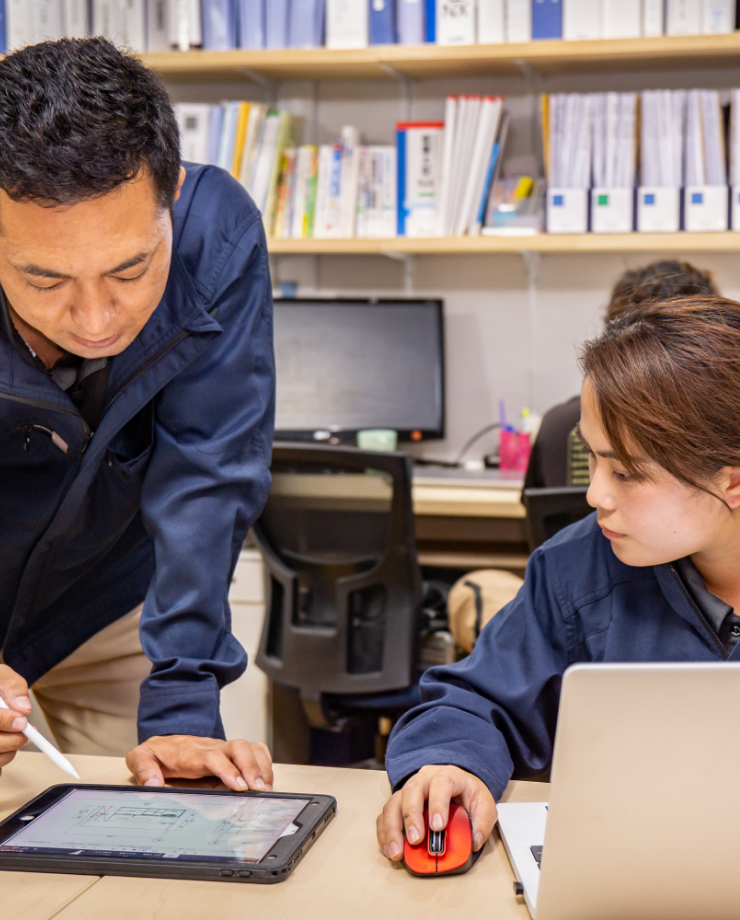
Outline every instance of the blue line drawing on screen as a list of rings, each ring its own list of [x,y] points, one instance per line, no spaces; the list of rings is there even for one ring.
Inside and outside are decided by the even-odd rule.
[[[119,836],[130,835],[139,837],[148,836],[161,839],[180,822],[180,828],[193,819],[192,810],[184,808],[176,809],[125,806],[119,807],[102,804],[96,807],[82,809],[75,817],[75,825],[65,832],[72,833],[78,828],[84,828],[89,832],[99,831],[108,836]]]

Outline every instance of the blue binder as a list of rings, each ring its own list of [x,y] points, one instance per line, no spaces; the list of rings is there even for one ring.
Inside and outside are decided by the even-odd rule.
[[[237,15],[238,25],[239,47],[250,50],[257,50],[265,48],[265,0],[238,0]]]
[[[7,50],[7,38],[5,12],[5,0],[0,0],[0,53],[5,53]]]
[[[289,48],[310,48],[319,47],[324,44],[325,0],[292,0],[290,8],[289,35]]]
[[[562,0],[532,0],[532,40],[562,39]]]
[[[290,0],[266,0],[265,9],[265,17],[266,47],[272,49],[283,49],[288,47],[288,35]]]
[[[398,43],[404,45],[412,45],[423,44],[425,40],[425,29],[424,20],[425,0],[398,0]]]
[[[436,43],[436,0],[426,0],[425,15],[425,39],[426,43]]]
[[[396,0],[370,0],[370,44],[372,45],[396,43]]]
[[[236,5],[235,0],[202,0],[202,14],[203,48],[207,50],[230,50],[235,48],[237,42],[236,17]]]

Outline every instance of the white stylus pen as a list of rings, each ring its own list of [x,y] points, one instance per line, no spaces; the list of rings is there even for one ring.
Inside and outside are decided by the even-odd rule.
[[[45,738],[34,728],[29,723],[23,731],[24,735],[37,746],[40,751],[48,756],[51,761],[66,773],[80,780],[79,775],[69,761]],[[10,709],[0,696],[0,708]]]

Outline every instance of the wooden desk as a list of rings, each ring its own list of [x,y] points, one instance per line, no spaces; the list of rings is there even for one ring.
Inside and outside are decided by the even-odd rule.
[[[273,886],[108,877],[97,878],[15,873],[0,874],[0,898],[3,916],[33,920],[174,920],[243,920],[254,917],[276,920],[370,920],[401,917],[405,920],[447,920],[452,916],[491,916],[501,920],[529,918],[523,902],[512,894],[513,875],[498,835],[494,833],[478,863],[468,875],[438,880],[415,879],[380,855],[375,839],[375,819],[389,792],[385,773],[278,765],[276,769],[276,790],[331,794],[338,799],[338,815],[288,881]],[[0,778],[0,805],[5,815],[52,783],[61,781],[59,772],[40,754],[21,754]],[[131,781],[122,759],[75,756],[71,758],[84,782],[125,783]],[[548,787],[542,784],[512,783],[503,798],[509,801],[546,801]]]

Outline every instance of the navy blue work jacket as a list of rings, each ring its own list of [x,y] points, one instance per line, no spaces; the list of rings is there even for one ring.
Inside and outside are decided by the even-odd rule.
[[[65,392],[15,351],[7,329],[0,328],[0,624],[5,662],[32,683],[97,632],[145,600],[141,624],[142,647],[154,667],[140,689],[139,737],[177,733],[223,738],[218,690],[244,673],[247,656],[232,634],[227,596],[233,569],[245,536],[266,501],[274,420],[274,370],[271,289],[266,245],[260,215],[245,190],[224,171],[185,163],[187,177],[175,207],[172,263],[164,297],[135,341],[112,361],[102,421],[93,435]]]
[[[523,585],[516,597],[484,627],[472,654],[461,662],[428,670],[421,681],[422,704],[405,715],[396,726],[388,744],[386,767],[394,790],[425,764],[453,764],[478,776],[498,801],[510,778],[537,779],[550,768],[563,672],[572,664],[587,662],[640,662],[723,661],[727,655],[686,592],[672,564],[637,568],[619,562],[592,515],[560,532],[531,555]],[[729,658],[740,661],[740,642]]]

